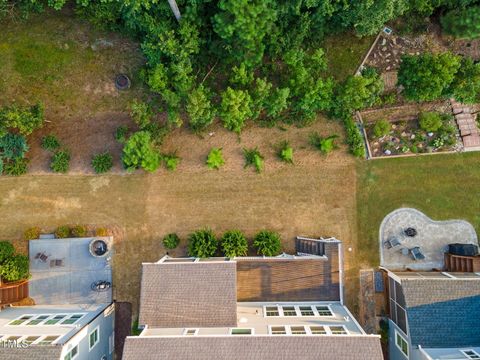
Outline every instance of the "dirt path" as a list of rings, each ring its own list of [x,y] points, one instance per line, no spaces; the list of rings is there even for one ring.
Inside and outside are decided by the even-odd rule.
[[[0,235],[6,239],[20,239],[24,230],[31,226],[39,226],[48,231],[59,225],[67,223],[78,223],[105,226],[115,229],[116,239],[116,255],[114,259],[114,281],[117,300],[134,302],[135,313],[139,292],[140,262],[157,261],[165,252],[161,244],[161,238],[169,232],[177,232],[185,243],[186,235],[193,230],[208,226],[218,233],[231,228],[239,228],[251,237],[258,229],[269,228],[280,232],[284,241],[285,250],[292,250],[294,235],[335,236],[354,248],[353,253],[347,254],[347,268],[350,262],[349,256],[355,253],[355,169],[353,160],[347,160],[342,163],[333,158],[320,161],[315,165],[279,166],[260,175],[242,170],[211,171],[205,168],[196,168],[170,173],[94,176],[72,176],[40,175],[15,178],[0,178]],[[16,240],[16,246],[26,249],[26,241]],[[183,250],[179,249],[176,254],[181,254]]]

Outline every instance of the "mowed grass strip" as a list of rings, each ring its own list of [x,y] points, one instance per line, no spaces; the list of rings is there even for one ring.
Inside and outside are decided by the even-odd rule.
[[[464,154],[424,156],[371,161],[358,163],[357,213],[359,250],[359,261],[366,266],[379,265],[378,231],[382,220],[390,212],[400,207],[413,207],[422,211],[434,220],[463,219],[469,221],[480,233],[480,153],[468,153]]]

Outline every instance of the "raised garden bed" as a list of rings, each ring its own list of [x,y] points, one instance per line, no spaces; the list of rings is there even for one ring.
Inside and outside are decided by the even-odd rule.
[[[407,155],[427,153],[446,152],[459,151],[462,147],[458,131],[453,116],[448,113],[435,113],[441,120],[441,126],[436,130],[426,130],[420,124],[421,113],[417,113],[415,116],[403,117],[388,119],[382,119],[366,123],[365,128],[372,158],[377,157]]]

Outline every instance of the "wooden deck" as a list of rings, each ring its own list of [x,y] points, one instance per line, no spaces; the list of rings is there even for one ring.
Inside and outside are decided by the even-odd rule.
[[[448,272],[480,272],[480,256],[464,256],[456,255],[445,253],[445,267]]]
[[[340,301],[340,279],[338,249],[338,244],[333,244],[325,244],[325,252],[326,258],[299,258],[291,259],[277,258],[237,259],[237,301]]]
[[[23,280],[18,282],[12,283],[5,283],[0,286],[0,304],[1,306],[10,304],[21,301],[29,296],[28,280]]]

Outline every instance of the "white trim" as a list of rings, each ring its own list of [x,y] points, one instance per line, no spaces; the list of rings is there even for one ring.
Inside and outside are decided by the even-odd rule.
[[[408,359],[409,357],[410,350],[408,341],[407,340],[397,329],[393,329],[395,330],[395,339],[394,339],[396,347],[397,347],[404,356]],[[405,354],[402,348],[398,345],[397,340],[397,336],[401,336],[399,337],[406,343],[407,347],[407,354]]]
[[[90,352],[100,341],[100,335],[99,326],[97,326],[90,332],[89,332],[88,336],[88,340],[89,350]],[[90,338],[93,333],[94,333],[97,332],[97,338],[96,342],[92,345],[90,343]]]
[[[296,324],[284,325],[279,325],[275,324],[273,325],[268,325],[268,335],[271,336],[351,336],[348,330],[344,325],[324,324],[312,324],[308,325],[302,324],[294,325]],[[326,333],[324,334],[312,334],[311,327],[323,327]],[[305,330],[305,334],[292,334],[292,327],[301,327]],[[346,334],[333,334],[331,327],[342,327]],[[283,327],[285,330],[285,334],[273,334],[272,329],[274,327]]]
[[[423,355],[429,360],[434,360],[422,347],[421,345],[418,345],[418,348]]]
[[[200,328],[185,328],[183,332],[183,335],[186,336],[194,336],[198,335],[199,329]],[[194,333],[192,334],[187,334],[189,330],[190,331],[193,330],[194,330]]]
[[[255,330],[254,328],[242,327],[231,327],[233,328],[229,328],[229,335],[236,336],[250,336],[255,335]],[[232,330],[233,332],[235,330],[250,330],[250,334],[232,334]]]
[[[458,350],[469,359],[475,359],[480,358],[480,354],[475,351],[476,350],[470,349],[461,349],[463,350]],[[467,351],[472,352],[473,352],[475,356],[478,356],[474,358],[473,358],[466,354]]]
[[[343,253],[342,243],[340,241],[338,244],[339,269],[339,288],[340,302],[343,306],[344,302],[344,298],[343,279]]]
[[[349,316],[349,318],[357,327],[360,332],[361,330],[361,333],[366,334],[366,333],[362,327],[358,322],[355,317],[354,317],[346,306],[343,306],[345,311],[346,311]]]
[[[332,309],[331,305],[327,304],[312,303],[308,304],[275,304],[263,305],[262,309],[263,313],[263,317],[273,318],[280,317],[293,318],[297,317],[308,318],[336,318],[335,313]],[[284,315],[283,307],[293,307],[296,315],[288,316]],[[267,307],[276,307],[279,315],[273,316],[267,316]],[[301,312],[300,307],[309,307],[315,315],[302,315]],[[326,307],[331,314],[332,315],[320,315],[319,311],[318,311],[317,307]]]
[[[0,336],[0,342],[4,341],[8,341],[7,339],[12,336],[18,336],[20,337],[16,340],[18,344],[25,340],[29,337],[33,337],[35,336],[39,337],[30,344],[30,345],[37,344],[43,341],[44,341],[45,338],[50,337],[56,337],[56,339],[52,341],[52,344],[56,344],[57,342],[63,335],[59,334],[46,334],[48,335],[40,334],[30,334],[26,335],[20,334],[8,334],[6,335]]]
[[[184,335],[146,335],[141,337],[139,336],[127,336],[128,339],[132,339],[132,341],[135,339],[139,339],[147,337],[150,338],[184,338]],[[347,335],[330,335],[333,336],[345,336],[359,338],[376,338],[380,339],[382,335],[374,334],[349,334]],[[231,337],[232,335],[228,334],[213,334],[203,335],[199,334],[198,337],[207,338],[212,338]],[[277,335],[263,334],[254,334],[255,337],[266,337],[275,336]],[[336,325],[318,325],[320,326],[338,326]],[[251,336],[253,335],[242,335],[244,336]],[[233,335],[234,336],[243,336],[241,335]],[[311,336],[317,336],[316,334]],[[276,325],[279,326],[284,326],[282,325]]]
[[[448,277],[453,279],[457,279],[457,277],[447,272],[442,272],[440,273]]]

